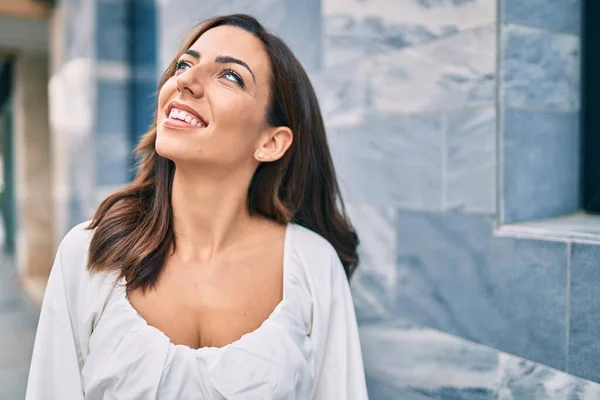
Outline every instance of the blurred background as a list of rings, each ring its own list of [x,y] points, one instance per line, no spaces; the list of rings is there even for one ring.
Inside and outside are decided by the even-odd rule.
[[[352,282],[371,399],[600,399],[600,227],[600,164],[599,59],[596,53],[600,32],[590,22],[600,18],[600,2],[579,0],[0,0],[0,399],[23,399],[39,308],[58,242],[72,226],[89,218],[103,197],[132,179],[132,149],[152,119],[157,81],[192,26],[213,15],[242,12],[254,15],[287,41],[305,66],[318,93],[343,194],[360,237],[362,263]]]

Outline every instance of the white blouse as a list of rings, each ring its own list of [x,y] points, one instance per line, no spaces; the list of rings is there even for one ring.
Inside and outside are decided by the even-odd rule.
[[[356,320],[348,283],[341,263],[333,247],[319,235],[298,225],[288,223],[284,248],[284,280],[283,299],[259,328],[223,348],[207,347],[197,349],[173,344],[163,332],[151,326],[136,312],[127,299],[124,282],[115,283],[115,272],[90,274],[86,268],[87,255],[92,232],[85,229],[87,223],[76,226],[68,233],[59,247],[46,289],[36,336],[26,396],[27,400],[80,399],[97,400],[172,399],[327,399],[368,399]]]

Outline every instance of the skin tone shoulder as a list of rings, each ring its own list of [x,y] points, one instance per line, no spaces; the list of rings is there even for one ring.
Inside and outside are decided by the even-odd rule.
[[[247,205],[248,185],[260,162],[272,162],[281,158],[290,147],[294,138],[293,132],[287,127],[274,127],[267,124],[266,114],[269,103],[271,68],[268,55],[262,43],[252,34],[234,26],[220,26],[207,31],[179,58],[175,74],[163,85],[158,97],[156,152],[176,164],[171,197],[176,243],[175,252],[166,261],[155,289],[129,293],[131,303],[148,322],[160,329],[175,343],[197,348],[208,346],[221,347],[258,328],[282,299],[283,281],[282,265],[285,227],[264,218],[249,215]]]

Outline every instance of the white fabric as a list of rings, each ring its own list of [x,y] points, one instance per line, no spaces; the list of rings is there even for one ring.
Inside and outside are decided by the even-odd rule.
[[[317,399],[330,400],[345,399],[368,399],[355,314],[348,283],[340,261],[333,247],[322,237],[298,225],[289,224],[286,233],[284,256],[284,299],[260,327],[225,347],[196,349],[174,344],[159,330],[147,324],[128,301],[123,282],[115,283],[115,275],[111,273],[89,274],[85,267],[92,232],[85,230],[85,223],[70,230],[60,245],[45,294],[34,349],[27,391],[26,400],[83,399],[93,400],[178,399]]]

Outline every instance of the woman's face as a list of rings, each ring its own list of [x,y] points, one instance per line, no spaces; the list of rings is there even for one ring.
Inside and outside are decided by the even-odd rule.
[[[271,128],[266,124],[266,111],[269,97],[270,61],[263,44],[254,35],[236,27],[220,26],[207,31],[180,57],[175,74],[164,85],[159,92],[158,105],[156,151],[162,156],[175,162],[210,163],[229,166],[252,163]]]

